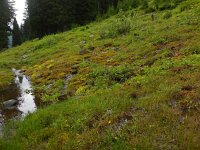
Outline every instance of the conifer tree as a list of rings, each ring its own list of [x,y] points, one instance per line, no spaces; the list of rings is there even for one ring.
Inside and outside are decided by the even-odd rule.
[[[13,39],[13,46],[16,46],[21,44],[22,42],[21,34],[19,26],[17,22],[16,18],[14,18],[13,27],[13,33],[12,31]]]
[[[12,31],[11,30],[9,26],[9,23],[11,20],[14,14],[13,6],[14,2],[12,1],[4,0],[0,0],[0,50],[1,50],[5,48],[7,48],[8,44],[8,31]]]

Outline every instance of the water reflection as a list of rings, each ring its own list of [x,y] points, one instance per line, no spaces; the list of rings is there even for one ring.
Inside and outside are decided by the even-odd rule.
[[[2,127],[6,121],[7,121],[10,119],[23,119],[27,114],[35,112],[37,110],[37,106],[35,102],[35,95],[34,97],[32,86],[30,81],[28,77],[24,75],[23,74],[20,70],[12,69],[13,72],[15,76],[13,83],[8,86],[8,87],[1,91],[0,92],[0,103],[2,103],[9,100],[17,100],[18,102],[19,103],[15,106],[7,108],[3,107],[3,104],[0,108],[0,136],[2,136]]]
[[[21,116],[23,117],[27,115],[29,113],[34,113],[32,112],[36,111],[37,107],[34,100],[35,100],[35,96],[33,95],[33,91],[31,83],[27,76],[26,76],[21,73],[20,74],[20,70],[13,69],[13,73],[14,72],[16,76],[15,78],[15,82],[18,87],[20,91],[20,96],[18,97],[19,103],[17,107],[20,112],[22,113]]]

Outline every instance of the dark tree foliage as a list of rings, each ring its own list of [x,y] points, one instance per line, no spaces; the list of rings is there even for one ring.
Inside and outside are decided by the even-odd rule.
[[[95,20],[97,14],[102,14],[106,12],[110,5],[118,6],[117,5],[118,0],[27,0],[27,14],[25,23],[23,26],[23,30],[30,28],[29,29],[29,38],[25,37],[28,39],[36,38],[37,37],[41,38],[45,35],[52,34],[70,29],[74,26],[81,25],[83,25],[91,21]],[[27,23],[29,23],[29,27],[27,27]],[[25,30],[21,32],[25,33]]]
[[[27,4],[27,0],[26,3],[26,7],[24,13],[24,23],[20,25],[22,26],[20,26],[21,34],[22,42],[29,40],[30,40],[31,36],[30,24],[29,19],[28,11]]]
[[[75,19],[74,21],[76,21],[73,23],[77,24],[82,25],[88,22],[89,21],[94,20],[96,16],[95,1],[93,0],[75,0],[74,15],[73,15]]]
[[[6,32],[11,31],[11,30],[9,26],[9,22],[10,22],[14,14],[13,5],[15,3],[7,0],[0,0],[0,50],[5,49],[3,48],[7,48],[8,44],[8,33]]]
[[[23,42],[27,40],[30,40],[30,33],[31,35],[30,31],[30,27],[29,20],[27,17],[24,21],[24,22],[21,26],[20,28],[21,32],[22,43]]]
[[[27,1],[28,7],[28,19],[30,24],[31,38],[40,37],[50,34],[60,32],[64,30],[69,28],[70,24],[72,24],[74,18],[72,18],[74,13],[73,7],[74,9],[74,1],[72,1],[73,3],[69,3],[70,1],[68,0],[62,0],[64,1],[58,0],[29,0]]]
[[[21,32],[18,24],[16,18],[14,18],[13,27],[12,35],[13,37],[13,46],[16,46],[21,44],[22,43]]]
[[[119,1],[120,0],[96,0],[97,4],[97,8],[96,6],[97,9],[96,9],[98,13],[102,15],[106,13],[110,6],[118,7],[117,6],[117,5]]]
[[[183,0],[27,0],[27,13],[25,22],[22,27],[22,31],[24,40],[35,38],[40,38],[46,35],[65,31],[70,29],[75,26],[83,25],[98,18],[104,18],[114,14],[120,11],[121,9],[125,11],[131,8],[139,7],[143,9],[147,12],[156,11],[158,10],[169,9],[175,6]]]

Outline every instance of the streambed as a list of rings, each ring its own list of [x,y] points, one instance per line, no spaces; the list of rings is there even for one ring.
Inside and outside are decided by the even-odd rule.
[[[2,91],[0,91],[0,103],[2,104],[0,108],[0,130],[2,130],[2,127],[4,123],[10,119],[22,119],[27,115],[36,111],[37,109],[36,100],[33,91],[31,83],[29,78],[21,72],[21,70],[12,69],[12,70],[14,74],[14,80],[7,88]],[[16,104],[10,107],[5,107],[3,104],[9,100],[18,102]]]

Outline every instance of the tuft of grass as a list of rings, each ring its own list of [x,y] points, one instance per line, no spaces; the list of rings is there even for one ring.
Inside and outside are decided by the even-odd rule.
[[[169,11],[165,12],[165,14],[163,16],[164,19],[168,19],[172,17],[172,13]]]
[[[104,26],[101,30],[99,34],[102,39],[107,38],[117,37],[118,36],[128,34],[130,32],[131,28],[132,27],[130,18],[126,16],[124,12],[122,10],[118,13],[117,18],[118,19],[113,20],[113,22],[111,24]]]

